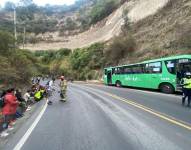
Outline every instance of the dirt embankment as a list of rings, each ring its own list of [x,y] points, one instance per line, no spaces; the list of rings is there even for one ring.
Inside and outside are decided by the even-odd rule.
[[[186,45],[185,45],[178,47],[174,47],[175,43],[180,40],[181,40],[182,36],[190,34],[190,38],[191,36],[190,32],[191,30],[191,4],[190,0],[170,0],[167,5],[158,11],[158,13],[151,15],[146,18],[135,23],[133,27],[133,33],[137,43],[137,48],[138,50],[136,54],[140,59],[147,59],[151,57],[156,57],[165,56],[171,54],[191,53],[191,51],[185,49]]]
[[[64,37],[59,37],[58,33],[52,33],[53,37],[53,41],[51,42],[42,42],[35,44],[28,44],[25,48],[32,50],[44,50],[53,49],[66,48],[70,48],[72,49],[84,47],[92,44],[98,42],[102,42],[107,41],[116,35],[120,34],[121,30],[121,25],[122,27],[123,21],[122,15],[124,9],[128,9],[129,11],[129,17],[132,22],[137,22],[147,17],[156,13],[159,9],[164,7],[168,2],[168,0],[130,0],[124,4],[109,16],[108,17],[97,24],[93,26],[87,31],[74,36]]]

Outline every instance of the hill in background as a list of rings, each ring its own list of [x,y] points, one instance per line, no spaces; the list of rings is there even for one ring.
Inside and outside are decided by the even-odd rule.
[[[32,3],[20,5],[17,9],[17,15],[18,25],[17,23],[18,38],[17,42],[22,48],[23,38],[23,28],[26,27],[26,38],[24,47],[36,53],[26,53],[24,50],[22,55],[32,56],[32,59],[36,59],[35,68],[31,68],[31,76],[34,69],[36,73],[44,72],[54,74],[59,74],[63,73],[78,80],[93,79],[101,78],[103,68],[107,66],[124,64],[171,55],[190,53],[191,45],[191,4],[190,0],[103,0],[78,0],[73,6],[52,6],[38,7]],[[8,31],[13,34],[13,11],[10,2],[0,13],[0,30]],[[10,61],[6,60],[5,67]],[[31,61],[29,66],[34,66]],[[12,48],[8,42],[8,47]],[[6,59],[5,55],[0,54]]]

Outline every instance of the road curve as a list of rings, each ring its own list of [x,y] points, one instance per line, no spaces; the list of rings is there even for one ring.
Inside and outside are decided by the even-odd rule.
[[[133,90],[125,88],[121,88],[109,87],[101,85],[69,84],[67,94],[67,102],[64,103],[59,101],[59,94],[56,90],[50,99],[53,101],[53,105],[47,107],[42,117],[33,131],[21,148],[23,150],[34,150],[38,149],[53,150],[135,150],[182,150],[190,150],[191,144],[191,130],[146,111],[136,106],[140,104],[142,106],[150,109],[161,115],[174,120],[191,128],[190,123],[191,109],[180,106],[180,96],[167,95],[145,91]],[[135,106],[119,99],[124,99],[137,104]]]

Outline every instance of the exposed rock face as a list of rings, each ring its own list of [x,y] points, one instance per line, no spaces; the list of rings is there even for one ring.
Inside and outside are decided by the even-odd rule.
[[[164,30],[172,30],[173,26],[168,25],[171,21],[173,24],[173,19],[176,20],[175,15],[181,17],[181,13],[179,16],[177,11],[182,11],[183,7],[178,8],[178,6],[170,9],[178,9],[176,10],[168,10],[170,14],[164,13],[162,9],[168,4],[170,0],[130,0],[125,3],[119,8],[109,16],[100,22],[93,26],[88,30],[82,33],[76,35],[61,37],[59,37],[58,33],[52,33],[53,35],[52,42],[41,42],[34,45],[30,44],[25,48],[35,50],[46,50],[50,49],[69,48],[74,49],[88,46],[96,42],[102,42],[110,40],[113,37],[120,34],[123,21],[122,15],[124,9],[128,9],[129,11],[128,15],[130,19],[133,23],[135,27],[134,35],[137,39],[139,48],[142,49],[149,48],[151,44],[149,41],[151,41],[155,38],[161,35],[167,34],[165,38],[172,38],[174,33],[165,32]],[[176,0],[172,2],[182,6],[184,4],[187,9],[191,7],[189,1],[185,0],[180,0],[178,1]],[[161,44],[161,38],[154,42],[154,46],[157,41],[158,41],[158,44],[162,46],[166,45],[167,47],[169,44],[169,40],[165,43]],[[159,16],[160,19],[153,18],[153,16]],[[182,12],[183,17],[186,17],[185,10],[183,14]],[[164,23],[166,23],[166,28]],[[163,17],[164,14],[164,19]]]

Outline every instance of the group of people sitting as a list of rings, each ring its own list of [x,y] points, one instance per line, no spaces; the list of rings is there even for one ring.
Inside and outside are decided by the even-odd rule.
[[[47,94],[48,87],[43,86],[41,85],[37,82],[38,83],[33,84],[31,88],[25,92],[25,93],[23,96],[21,90],[16,90],[13,88],[9,88],[6,90],[2,91],[1,95],[0,96],[0,106],[2,111],[2,116],[0,124],[0,131],[2,131],[2,133],[0,135],[1,137],[5,137],[8,135],[8,131],[13,130],[13,126],[15,123],[16,119],[21,117],[23,116],[25,111],[30,111],[31,109],[31,105],[41,100],[48,95]]]

